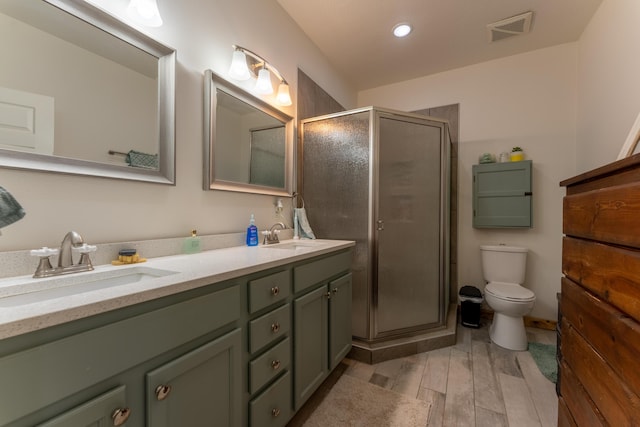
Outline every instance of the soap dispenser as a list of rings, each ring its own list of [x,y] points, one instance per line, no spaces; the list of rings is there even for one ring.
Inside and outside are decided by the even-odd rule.
[[[197,253],[201,251],[201,239],[197,235],[196,228],[191,231],[191,236],[184,239],[183,246],[183,253],[188,254],[192,254]]]
[[[251,214],[250,223],[247,229],[246,238],[246,242],[247,246],[257,246],[259,241],[258,236],[258,230],[255,224],[255,221],[254,214]]]

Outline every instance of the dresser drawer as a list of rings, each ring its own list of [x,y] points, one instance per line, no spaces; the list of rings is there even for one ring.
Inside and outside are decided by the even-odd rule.
[[[268,306],[285,299],[289,296],[291,285],[290,271],[287,270],[254,280],[249,281],[248,286],[249,312],[254,313]]]
[[[299,292],[350,269],[352,257],[351,251],[347,251],[338,254],[302,265],[298,267],[294,268],[294,292]]]
[[[275,376],[287,369],[290,363],[291,355],[291,348],[290,339],[288,338],[283,341],[259,357],[253,360],[249,364],[249,390],[251,394],[255,392]]]
[[[282,307],[268,313],[249,322],[249,350],[251,354],[255,352],[276,339],[285,335],[289,332],[291,322],[290,317],[290,305],[287,304]]]
[[[262,426],[273,427],[284,426],[289,419],[291,412],[291,380],[290,373],[287,372],[271,386],[249,403],[250,421],[252,427]]]

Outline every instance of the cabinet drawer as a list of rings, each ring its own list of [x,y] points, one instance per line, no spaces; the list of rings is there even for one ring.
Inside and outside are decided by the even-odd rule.
[[[334,276],[342,272],[350,269],[351,265],[352,255],[350,251],[347,251],[294,268],[294,291],[297,293]]]
[[[286,305],[249,322],[249,351],[253,353],[278,338],[283,336],[289,332],[290,328],[290,304]]]
[[[290,271],[287,270],[254,280],[250,281],[248,285],[249,305],[249,312],[254,313],[268,306],[285,299],[290,295]]]
[[[119,417],[126,420],[130,411],[126,404],[126,393],[125,386],[120,386],[85,403],[51,420],[39,425],[39,427],[59,427],[87,425],[106,425],[113,424],[112,416],[116,410],[121,410]]]
[[[251,394],[255,392],[261,387],[278,374],[289,367],[291,355],[291,350],[290,339],[288,338],[283,341],[259,357],[249,363],[249,390]]]
[[[256,398],[250,402],[249,406],[251,427],[261,426],[274,427],[284,426],[287,422],[291,413],[291,382],[290,373],[288,372],[262,393]]]

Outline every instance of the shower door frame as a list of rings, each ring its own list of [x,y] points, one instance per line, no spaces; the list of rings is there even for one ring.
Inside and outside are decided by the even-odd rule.
[[[449,244],[450,148],[447,125],[446,121],[430,118],[420,115],[373,107],[370,112],[370,172],[369,199],[369,250],[371,274],[370,279],[369,341],[373,342],[414,335],[445,325],[447,317],[448,301],[447,289],[449,285]],[[379,157],[380,153],[380,122],[381,118],[440,128],[440,169],[439,232],[439,244],[438,321],[432,323],[422,324],[381,332],[379,328],[379,282],[378,278],[379,258],[379,233],[377,226],[380,215],[379,185],[380,173]]]

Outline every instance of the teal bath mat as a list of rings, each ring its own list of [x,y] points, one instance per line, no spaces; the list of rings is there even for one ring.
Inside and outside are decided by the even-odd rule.
[[[557,370],[556,349],[556,345],[538,343],[534,342],[529,342],[528,346],[528,350],[536,363],[542,374],[553,383],[557,383]]]

